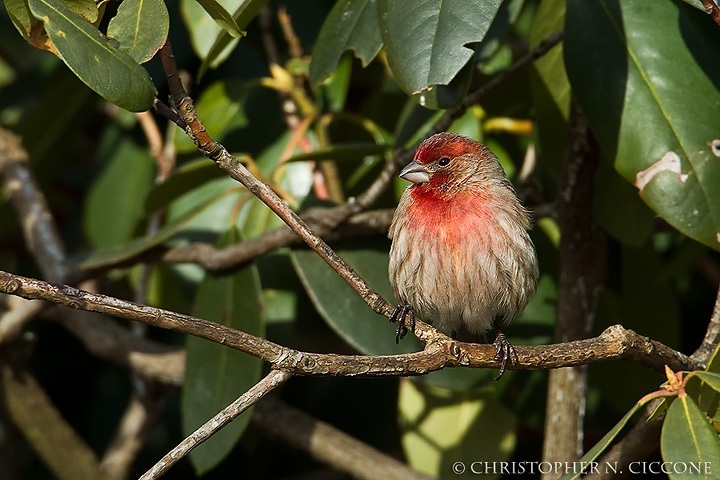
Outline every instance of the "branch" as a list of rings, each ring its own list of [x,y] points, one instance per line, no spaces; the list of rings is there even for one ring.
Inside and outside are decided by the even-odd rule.
[[[128,478],[133,463],[142,449],[151,430],[151,426],[155,424],[162,410],[156,406],[156,402],[144,401],[137,395],[133,394],[120,422],[115,436],[106,451],[100,464],[104,480],[123,480]]]
[[[273,396],[270,396],[255,406],[252,421],[270,434],[279,438],[291,446],[307,453],[315,459],[349,475],[358,480],[430,480],[430,477],[409,468],[408,466],[326,423],[313,417]]]
[[[720,288],[719,288],[712,314],[703,341],[696,351],[692,354],[690,358],[701,363],[705,367],[720,342]]]
[[[20,138],[7,130],[0,128],[0,171],[4,176],[4,182],[13,204],[17,212],[27,246],[30,252],[34,257],[45,278],[55,282],[64,282],[71,271],[64,265],[65,255],[64,248],[43,193],[41,192],[29,167],[28,152],[23,148]]]
[[[663,414],[648,423],[647,419],[657,406],[657,402],[652,402],[645,407],[645,417],[637,422],[622,440],[618,441],[603,457],[602,462],[617,465],[619,471],[628,472],[628,465],[632,462],[637,462],[647,458],[654,454],[659,449],[659,440],[664,419]],[[713,312],[703,341],[699,348],[689,358],[700,363],[700,369],[705,369],[705,365],[716,348],[720,340],[720,289],[719,287]],[[600,475],[587,475],[587,479],[598,479]]]
[[[23,301],[21,303],[5,313],[0,318],[0,345],[13,340],[21,333],[24,326],[48,306],[44,302],[32,301]]]
[[[561,42],[565,33],[561,30],[552,34],[542,41],[533,49],[510,66],[478,89],[468,94],[460,106],[454,109],[447,111],[431,129],[425,138],[437,133],[445,131],[449,128],[453,121],[462,116],[468,108],[478,103],[492,91],[504,83],[518,72],[546,54],[553,48]]]
[[[101,313],[207,339],[250,354],[270,363],[275,369],[284,370],[296,375],[317,376],[352,376],[367,377],[420,375],[448,367],[461,366],[477,368],[499,368],[496,358],[493,345],[460,342],[443,335],[427,324],[423,324],[422,331],[427,332],[425,349],[421,352],[379,356],[326,354],[303,352],[282,346],[268,340],[212,322],[166,310],[147,306],[103,295],[82,291],[66,285],[57,285],[0,271],[0,292],[31,299],[40,299],[82,310]],[[602,361],[622,359],[639,363],[662,373],[666,364],[674,370],[692,370],[702,368],[700,363],[658,342],[617,325],[607,328],[599,337],[543,346],[516,346],[519,364],[507,368],[523,370],[556,368],[583,365]]]
[[[183,381],[185,358],[185,351],[178,347],[168,346],[136,335],[128,329],[100,315],[87,312],[79,312],[58,307],[48,314],[48,319],[59,324],[79,340],[90,353],[99,358],[130,369],[141,377],[155,380],[169,385],[180,386]]]
[[[182,119],[181,125],[186,125],[185,131],[193,140],[200,151],[267,205],[272,211],[288,225],[293,232],[310,246],[350,287],[354,289],[373,311],[389,318],[394,310],[394,306],[375,291],[346,264],[329,246],[322,238],[312,231],[310,227],[266,184],[257,179],[233,156],[223,146],[212,139],[197,116],[193,101],[186,93],[178,75],[171,44],[169,40],[161,49],[161,58],[170,91],[171,104],[176,108]],[[370,188],[360,195],[356,201],[347,203],[334,211],[336,226],[349,216],[360,211],[380,194],[397,172],[397,161],[388,164]],[[506,78],[544,54],[562,39],[562,33],[556,33],[506,71],[502,77]],[[441,129],[443,121],[451,122],[455,115],[460,116],[470,102],[476,102],[503,81],[497,78],[492,82],[470,95],[462,107],[455,111],[447,112],[435,127]],[[422,342],[434,335],[433,330],[425,323],[418,321],[414,333]],[[400,154],[396,160],[404,158]]]
[[[97,457],[88,444],[79,436],[62,416],[37,380],[24,367],[19,348],[4,348],[2,361],[0,361],[0,396],[5,412],[55,477],[62,480],[102,478]]]
[[[268,375],[211,419],[199,428],[168,453],[140,478],[140,480],[153,480],[161,477],[171,466],[184,457],[191,451],[209,438],[222,428],[232,421],[271,391],[290,379],[292,375],[286,371],[276,370],[271,370]]]
[[[208,270],[214,271],[221,270],[230,270],[280,248],[286,247],[302,243],[302,241],[288,226],[284,226],[259,236],[224,248],[219,248],[207,243],[195,243],[171,248],[162,254],[161,259],[169,263],[195,263]],[[301,217],[313,231],[331,241],[350,237],[355,238],[385,235],[392,219],[394,209],[376,210],[355,214],[337,228],[323,220],[324,214],[328,209],[310,209]]]
[[[700,0],[704,6],[705,10],[718,25],[720,25],[720,8],[715,2],[715,0]]]
[[[572,102],[569,124],[568,146],[558,187],[557,210],[557,219],[561,234],[559,257],[558,307],[555,340],[560,341],[574,340],[587,337],[592,331],[597,303],[606,276],[607,254],[606,237],[593,221],[593,195],[595,174],[599,159],[599,151],[586,122],[578,106]],[[550,371],[548,387],[543,462],[574,462],[581,456],[583,451],[583,429],[587,383],[587,373],[585,367]],[[556,475],[543,475],[547,478],[552,478]]]

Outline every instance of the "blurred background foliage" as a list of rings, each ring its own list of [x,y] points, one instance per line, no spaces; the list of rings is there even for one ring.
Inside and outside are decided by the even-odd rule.
[[[190,264],[139,263],[138,254],[200,241],[222,246],[256,237],[283,224],[260,201],[202,157],[184,133],[157,116],[164,140],[163,151],[177,166],[161,175],[136,112],[149,108],[156,88],[161,100],[168,95],[157,51],[169,32],[177,62],[207,130],[297,210],[342,203],[364,192],[396,150],[413,146],[439,117],[554,32],[565,28],[565,42],[471,107],[449,128],[489,144],[529,207],[547,213],[555,197],[565,150],[571,92],[584,112],[602,151],[592,214],[609,236],[609,275],[593,331],[618,323],[689,354],[702,340],[720,279],[717,253],[720,224],[720,147],[713,143],[720,120],[720,76],[716,52],[720,30],[702,10],[679,1],[519,0],[474,1],[304,0],[291,2],[248,0],[153,2],[109,1],[98,7],[58,0],[6,0],[0,18],[0,125],[21,134],[34,172],[49,202],[74,266],[99,270],[94,280],[102,293],[128,299],[142,293],[147,304],[218,321],[296,349],[320,352],[382,354],[417,350],[420,344],[412,337],[395,346],[392,326],[379,317],[312,252],[303,247],[283,248],[221,275]],[[283,399],[427,473],[452,478],[452,461],[539,460],[542,448],[547,371],[510,371],[497,383],[493,371],[454,369],[412,379],[297,378],[281,389]],[[59,324],[38,320],[28,325],[34,344],[30,367],[61,412],[99,455],[105,450],[134,387],[127,371],[96,359]],[[188,362],[184,389],[160,388],[165,410],[134,465],[134,477],[259,379],[265,366],[250,356],[196,339],[154,329],[146,334],[154,340],[187,348]],[[292,478],[324,467],[264,434],[247,413],[173,469],[168,478],[229,478]],[[590,447],[644,394],[657,388],[663,377],[635,364],[614,363],[590,365],[586,438]],[[508,332],[515,344],[545,344],[552,340],[557,301],[558,228],[551,216],[538,216],[532,235],[540,256],[542,274],[538,294]],[[382,236],[333,242],[339,254],[381,295],[392,298],[387,276],[388,239]],[[0,269],[39,277],[7,195],[0,196]],[[54,478],[4,416],[0,418],[4,470],[20,478]],[[97,54],[111,57],[104,78],[88,49],[75,57],[56,28],[80,34],[92,26],[112,39]],[[28,45],[46,41],[33,27],[46,13],[62,9],[95,11],[95,18],[73,16],[66,26],[45,22],[45,33],[64,61]],[[372,208],[392,208],[406,183],[398,179]],[[663,170],[646,170],[662,159]],[[133,32],[148,34],[136,42]]]

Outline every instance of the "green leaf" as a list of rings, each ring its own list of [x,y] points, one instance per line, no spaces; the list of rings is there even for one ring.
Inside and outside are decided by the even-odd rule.
[[[154,187],[147,195],[144,205],[145,214],[150,214],[156,210],[167,206],[174,200],[193,189],[202,185],[207,182],[224,176],[225,172],[219,168],[205,157],[186,163],[173,172],[172,176],[162,183]]]
[[[554,175],[559,176],[563,158],[565,154],[567,134],[567,122],[569,114],[571,91],[563,60],[563,44],[554,47],[545,55],[532,63],[530,73],[530,85],[532,92],[532,99],[536,114],[535,129],[537,133],[539,149],[539,157]],[[540,3],[533,22],[530,34],[530,46],[535,47],[551,34],[563,28],[566,0],[547,0]]]
[[[150,108],[155,97],[155,88],[146,70],[140,66],[128,55],[110,46],[105,36],[81,17],[74,13],[60,0],[29,0],[29,6],[33,15],[43,21],[45,30],[59,53],[60,57],[73,72],[79,78],[94,91],[110,102],[131,111],[144,111]]]
[[[69,9],[79,15],[90,23],[96,22],[98,18],[98,7],[94,1],[95,0],[63,0],[63,1]]]
[[[402,446],[409,463],[414,469],[440,479],[453,479],[459,476],[454,463],[461,462],[468,467],[479,459],[479,451],[483,462],[500,462],[509,459],[515,449],[517,421],[513,413],[503,405],[489,392],[458,392],[422,384],[401,378],[398,402]],[[483,472],[482,478],[493,478],[489,472]]]
[[[244,36],[245,32],[239,27],[234,18],[226,8],[217,0],[196,0],[217,24],[232,37],[237,37]]]
[[[431,85],[426,88],[412,95],[413,100],[425,108],[435,110],[442,109],[446,109],[458,106],[464,99],[467,94],[472,76],[475,69],[475,63],[474,58],[467,63],[447,85]]]
[[[197,114],[209,134],[217,141],[222,141],[222,134],[247,125],[248,121],[242,109],[247,98],[249,90],[256,85],[256,81],[242,81],[234,79],[217,81],[205,89],[196,103]],[[197,148],[188,135],[180,135],[175,138],[176,147],[180,153],[197,152]]]
[[[184,229],[204,211],[217,201],[227,196],[227,192],[223,192],[203,203],[196,205],[179,216],[175,217],[155,234],[133,239],[126,243],[119,245],[97,249],[83,254],[75,255],[69,259],[69,262],[81,269],[95,269],[109,266],[134,257],[162,244]]]
[[[701,379],[705,383],[718,392],[720,392],[720,374],[712,372],[702,371],[697,371],[694,375]]]
[[[399,345],[395,344],[395,326],[371,310],[354,290],[345,283],[315,252],[307,250],[297,250],[292,253],[293,264],[311,300],[322,317],[338,335],[361,353],[373,355],[401,353],[421,350],[421,344],[411,334],[401,341]],[[340,256],[367,282],[379,293],[389,300],[393,298],[387,272],[389,247],[384,241],[378,249],[370,248],[336,251]]]
[[[144,215],[143,202],[154,181],[154,160],[145,147],[141,148],[124,132],[117,127],[111,127],[106,131],[100,146],[98,157],[108,162],[97,179],[93,182],[85,202],[84,221],[85,233],[94,248],[115,246],[126,242],[133,237],[138,224]]]
[[[319,94],[315,96],[321,97],[325,102],[326,107],[322,109],[332,112],[342,112],[345,104],[350,84],[352,73],[352,58],[349,56],[343,56],[337,67],[330,76],[323,84],[319,86]]]
[[[718,137],[717,126],[720,122],[720,70],[717,66],[716,52],[707,46],[720,43],[720,29],[702,13],[686,5],[670,1],[655,2],[650,10],[644,0],[569,0],[566,20],[565,63],[573,89],[604,154],[626,180],[634,183],[643,199],[656,213],[681,232],[715,249],[720,249],[720,164],[709,146]]]
[[[32,44],[31,39],[33,31],[40,22],[33,17],[28,6],[27,0],[4,0],[5,9],[18,32],[22,35],[25,40]]]
[[[181,13],[185,24],[188,29],[192,46],[194,50],[200,58],[205,58],[210,50],[217,36],[222,33],[228,36],[232,41],[233,46],[237,44],[239,38],[233,37],[220,27],[210,16],[196,0],[181,0],[179,4]],[[223,0],[223,5],[229,10],[233,10],[242,5],[245,0]],[[225,58],[232,50],[228,48],[224,53]]]
[[[118,8],[117,14],[109,22],[107,33],[108,38],[118,42],[118,48],[129,55],[139,63],[144,63],[151,59],[164,44],[167,38],[169,30],[169,17],[167,9],[163,0],[124,0]]]
[[[208,68],[213,67],[213,68],[226,59],[233,47],[228,48],[233,40],[233,37],[226,31],[222,31],[214,37],[216,39],[205,56],[198,73],[198,79],[201,79]],[[245,0],[237,9],[233,15],[233,17],[240,28],[245,28],[267,2],[269,0]]]
[[[398,84],[409,94],[419,93],[434,85],[448,85],[451,81],[470,60],[473,50],[465,45],[483,40],[499,8],[502,0],[379,0],[378,7],[382,37],[387,55],[388,63]]]
[[[313,52],[310,68],[309,78],[312,85],[316,86],[326,80],[336,68],[343,53],[349,50],[353,50],[357,58],[361,60],[363,67],[368,65],[380,51],[382,44],[378,22],[377,0],[341,0],[336,3],[328,14],[318,35]]]
[[[608,161],[602,159],[596,172],[593,205],[594,220],[611,236],[626,245],[639,247],[643,245],[651,233],[655,218],[654,214],[638,196],[637,191],[633,186],[623,180]]]
[[[222,345],[192,336],[188,336],[185,383],[182,398],[182,418],[184,435],[188,435],[257,383],[261,376],[262,362],[258,358]],[[249,266],[230,275],[222,276],[206,275],[198,290],[193,311],[194,316],[262,337],[265,333],[265,326],[261,312],[262,296],[257,272],[255,266]],[[247,426],[252,414],[250,409],[190,453],[190,460],[199,476],[217,466],[230,453]],[[218,248],[238,242],[240,238],[239,232],[233,228],[218,241]]]
[[[669,469],[669,476],[671,480],[698,479],[708,479],[717,478],[717,473],[720,468],[720,441],[717,434],[712,428],[706,416],[700,410],[694,400],[687,395],[681,394],[673,401],[668,410],[663,426],[661,436],[661,449],[663,460],[689,470]],[[700,467],[700,471],[690,470],[691,464]]]
[[[647,402],[641,400],[634,405],[610,431],[602,437],[602,439],[597,443],[580,459],[576,463],[579,465],[589,465],[597,460],[612,443],[617,436],[630,420]],[[574,480],[580,477],[583,473],[573,471],[562,475],[558,480]]]
[[[297,154],[290,158],[288,162],[329,160],[338,161],[351,161],[355,162],[369,155],[381,155],[393,148],[392,145],[378,145],[370,143],[350,143],[346,144],[336,144],[319,148],[310,152],[305,152]]]

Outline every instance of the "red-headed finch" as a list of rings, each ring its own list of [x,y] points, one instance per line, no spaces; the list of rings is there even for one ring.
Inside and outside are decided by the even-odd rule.
[[[394,292],[400,303],[392,318],[399,323],[395,336],[400,339],[407,332],[405,322],[407,316],[412,329],[415,314],[430,321],[446,334],[465,330],[474,335],[481,335],[493,328],[497,331],[495,356],[501,363],[499,378],[504,373],[508,360],[517,364],[517,354],[499,327],[509,323],[520,314],[536,291],[538,275],[538,262],[534,246],[529,236],[530,221],[528,213],[521,204],[496,157],[486,146],[461,135],[440,132],[421,143],[412,162],[401,171],[399,176],[413,183],[403,193],[389,229],[389,236],[392,240],[389,265],[389,277]]]

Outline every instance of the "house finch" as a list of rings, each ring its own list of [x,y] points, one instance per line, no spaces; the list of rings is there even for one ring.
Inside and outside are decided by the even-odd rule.
[[[401,171],[400,176],[413,183],[404,191],[389,229],[389,236],[392,240],[389,263],[389,277],[394,292],[400,303],[392,319],[397,322],[396,341],[407,333],[406,317],[413,329],[415,314],[432,322],[439,330],[454,334],[464,327],[472,335],[480,335],[493,328],[498,332],[495,341],[496,357],[501,363],[499,378],[504,374],[508,360],[517,363],[516,351],[498,327],[509,323],[520,314],[536,291],[538,272],[538,262],[534,246],[528,234],[530,221],[528,213],[521,204],[495,155],[484,145],[458,134],[438,133],[421,143],[413,160]]]

